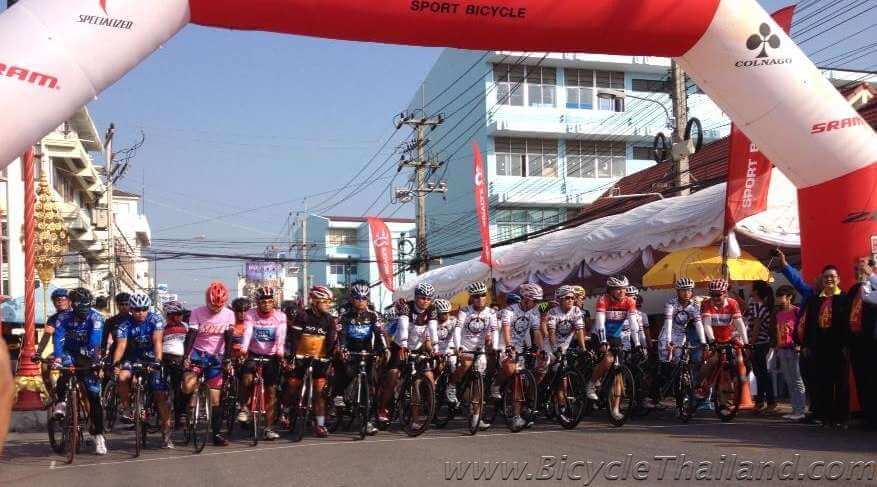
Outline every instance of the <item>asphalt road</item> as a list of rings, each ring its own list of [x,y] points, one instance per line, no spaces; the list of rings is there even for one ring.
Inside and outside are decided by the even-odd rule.
[[[500,425],[470,438],[459,423],[451,423],[445,430],[432,430],[415,439],[393,430],[362,441],[354,441],[351,434],[339,433],[327,439],[306,438],[302,443],[293,443],[286,437],[251,448],[245,439],[237,437],[227,449],[209,446],[200,455],[181,445],[175,450],[159,450],[157,437],[140,458],[133,458],[132,434],[123,432],[109,435],[110,454],[101,458],[85,452],[70,466],[51,453],[44,433],[12,434],[0,466],[0,484],[24,486],[153,486],[309,486],[557,485],[679,485],[682,480],[702,478],[711,483],[739,485],[751,482],[772,485],[877,485],[877,433],[832,429],[743,414],[730,424],[722,424],[705,412],[688,424],[680,424],[668,413],[657,413],[616,428],[607,425],[602,415],[586,418],[577,429],[567,431],[546,422],[514,435]],[[874,464],[854,467],[854,462],[870,462]],[[752,469],[747,470],[746,461],[755,462]],[[496,469],[491,481],[483,478]],[[774,462],[761,468],[758,462]]]

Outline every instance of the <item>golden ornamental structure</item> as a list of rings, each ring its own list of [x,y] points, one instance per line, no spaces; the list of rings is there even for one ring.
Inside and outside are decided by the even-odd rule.
[[[56,268],[62,264],[69,244],[69,234],[63,219],[54,200],[50,186],[43,174],[40,179],[35,208],[35,268],[45,290],[54,277]]]

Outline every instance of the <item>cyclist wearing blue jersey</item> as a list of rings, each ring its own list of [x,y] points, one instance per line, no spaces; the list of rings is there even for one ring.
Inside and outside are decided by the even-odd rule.
[[[113,357],[114,372],[117,376],[118,390],[122,409],[127,410],[130,402],[131,364],[139,363],[149,367],[149,384],[154,394],[154,400],[158,408],[165,448],[174,448],[171,438],[170,419],[170,410],[168,402],[168,387],[161,373],[161,363],[163,351],[163,338],[164,322],[158,313],[150,311],[151,299],[145,293],[139,292],[130,297],[130,317],[118,326],[117,335],[118,342]]]
[[[72,306],[72,311],[62,313],[57,320],[53,339],[55,363],[64,366],[73,365],[84,368],[76,372],[77,377],[85,384],[94,436],[95,454],[104,455],[108,452],[103,434],[103,410],[100,403],[100,395],[101,385],[95,368],[91,368],[100,362],[100,347],[104,322],[104,317],[93,307],[94,297],[86,288],[77,288],[68,293]],[[57,403],[54,414],[62,417],[66,412],[66,405],[63,401]],[[66,381],[60,381],[56,397],[64,398],[66,394]]]

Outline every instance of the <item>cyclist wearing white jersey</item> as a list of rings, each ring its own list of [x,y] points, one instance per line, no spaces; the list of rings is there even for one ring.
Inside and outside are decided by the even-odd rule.
[[[681,355],[682,348],[687,342],[688,330],[693,328],[699,339],[700,344],[706,344],[699,302],[694,300],[694,282],[686,276],[676,281],[676,296],[670,299],[665,306],[663,326],[659,339],[659,356],[662,362],[676,362]]]

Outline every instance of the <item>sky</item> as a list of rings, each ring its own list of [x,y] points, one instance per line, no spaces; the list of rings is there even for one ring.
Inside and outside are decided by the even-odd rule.
[[[392,156],[392,142],[382,151],[377,150],[394,131],[392,117],[407,106],[442,49],[335,41],[296,36],[223,30],[189,26],[88,106],[101,133],[113,122],[116,127],[116,149],[132,145],[144,134],[146,139],[119,185],[122,189],[144,194],[145,211],[151,224],[154,249],[165,250],[189,249],[224,254],[260,254],[268,242],[286,243],[290,232],[290,214],[323,203],[327,195],[340,200],[350,189],[310,198],[305,196],[343,186],[375,153],[379,163]],[[798,4],[806,6],[799,20],[823,8],[827,9],[792,30],[797,41],[839,23],[802,47],[818,61],[874,42],[876,0],[803,0]],[[217,278],[233,288],[243,263],[180,259],[157,262],[157,278],[191,304],[200,304],[206,284]],[[391,206],[384,179],[349,200],[327,210],[327,214],[360,216],[375,201],[371,213],[386,207],[384,214],[413,215],[413,208]],[[865,56],[840,65],[874,70],[877,53],[865,50]],[[769,12],[789,4],[775,0],[760,1]],[[394,134],[393,142],[407,134],[405,129]]]

